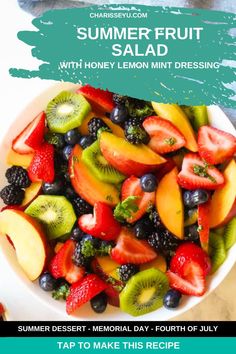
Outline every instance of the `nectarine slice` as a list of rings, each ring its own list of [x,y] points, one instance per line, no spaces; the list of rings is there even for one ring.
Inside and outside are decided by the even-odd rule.
[[[168,230],[181,240],[184,236],[184,210],[181,190],[177,182],[178,171],[177,167],[174,168],[162,178],[158,185],[156,195],[156,207],[162,222]]]
[[[165,273],[167,269],[167,264],[165,259],[162,255],[158,254],[157,257],[157,258],[150,262],[140,265],[140,271],[142,271],[151,268],[155,268],[160,270]]]
[[[78,145],[76,145],[73,150],[69,163],[70,178],[72,183],[73,187],[78,194],[89,203],[93,205],[98,201],[106,203],[112,206],[114,206],[119,203],[119,191],[114,185],[103,182],[97,179],[91,172],[86,165],[82,162],[81,157],[83,149]]]
[[[100,146],[102,153],[107,161],[114,167],[121,172],[126,175],[130,175],[141,176],[146,173],[156,169],[163,163],[167,161],[162,157],[143,144],[138,145],[134,145],[130,143],[124,139],[116,136],[108,132],[103,132],[100,137]]]
[[[42,182],[33,182],[29,187],[25,189],[25,195],[21,205],[23,207],[25,207],[29,205],[31,201],[33,201],[38,195],[39,194],[42,187]]]
[[[46,259],[46,248],[47,250],[46,238],[42,229],[40,225],[31,217],[27,215],[22,211],[11,209],[7,209],[0,213],[0,232],[3,234],[8,235],[13,243],[16,251],[17,260],[29,279],[33,281],[33,280],[37,279],[42,272],[43,271]]]
[[[198,151],[198,147],[194,131],[189,121],[187,116],[181,108],[176,104],[166,104],[154,102],[152,102],[152,105],[157,115],[163,118],[168,120],[174,124],[184,136],[186,138],[186,142],[185,147],[194,152]]]
[[[6,161],[7,165],[12,165],[25,167],[25,168],[29,167],[30,164],[32,160],[34,154],[19,154],[14,151],[15,150],[10,149],[7,154],[7,156]]]
[[[225,183],[224,187],[215,191],[213,195],[211,200],[210,211],[210,228],[220,227],[224,225],[232,219],[236,214],[236,163],[233,158],[226,167],[223,173],[225,179]]]

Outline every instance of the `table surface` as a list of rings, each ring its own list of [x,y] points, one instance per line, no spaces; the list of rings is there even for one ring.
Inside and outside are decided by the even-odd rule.
[[[19,30],[31,28],[30,22],[33,17],[17,7],[16,0],[9,0],[7,6],[3,6],[0,14],[1,24],[7,34],[7,40],[0,38],[2,44],[0,74],[1,80],[5,86],[1,88],[1,97],[3,97],[1,108],[0,133],[0,140],[10,123],[15,117],[19,111],[19,107],[23,107],[34,97],[53,82],[39,79],[16,79],[9,76],[8,72],[9,68],[15,66],[26,67],[34,62],[37,68],[38,63],[31,57],[29,49],[17,40],[16,34]],[[0,300],[5,306],[7,310],[7,317],[12,320],[62,320],[56,313],[51,312],[34,298],[26,293],[25,288],[9,268],[0,250]],[[236,264],[229,274],[219,287],[200,304],[191,310],[184,314],[175,318],[175,320],[236,320],[235,282],[236,276]],[[206,7],[206,3],[213,8],[216,4],[220,4],[222,10],[233,11],[236,7],[236,1],[220,1],[191,1],[190,4],[197,4],[197,7]],[[165,1],[165,5],[185,6],[189,1]],[[236,110],[226,110],[227,114],[236,126]],[[56,1],[41,1],[40,7],[47,2],[55,5]],[[70,1],[57,1],[63,6]],[[163,4],[163,1],[152,1],[158,5]],[[1,31],[0,36],[4,36],[3,31]],[[14,97],[14,104],[12,104],[12,97]]]

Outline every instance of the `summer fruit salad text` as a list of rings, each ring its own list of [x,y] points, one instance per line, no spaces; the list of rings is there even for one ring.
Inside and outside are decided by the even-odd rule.
[[[66,301],[66,313],[73,314],[84,304],[88,302],[96,313],[105,312],[108,303],[133,316],[144,315],[163,306],[169,309],[177,308],[183,296],[202,296],[207,290],[208,275],[214,273],[223,263],[227,256],[227,251],[236,243],[236,164],[234,158],[236,151],[236,138],[232,135],[209,125],[206,106],[182,106],[145,101],[113,93],[86,85],[74,92],[63,91],[50,101],[44,111],[38,114],[13,140],[7,156],[6,186],[0,191],[0,196],[5,205],[0,212],[0,233],[6,236],[14,248],[19,263],[28,278],[32,281],[38,279],[39,285],[43,291],[52,292],[53,299]]]

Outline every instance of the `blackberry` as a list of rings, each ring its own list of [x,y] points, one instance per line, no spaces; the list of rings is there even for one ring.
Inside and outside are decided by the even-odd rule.
[[[133,118],[129,118],[125,123],[125,127],[124,131],[126,140],[130,142],[131,144],[135,144],[135,145],[143,143],[143,144],[147,144],[149,141],[149,136],[145,130],[141,127],[141,120],[139,119]]]
[[[75,212],[77,216],[78,217],[84,214],[87,214],[92,213],[93,208],[92,207],[92,206],[88,204],[85,200],[80,197],[78,197],[73,199],[72,203],[74,207]]]
[[[21,188],[26,188],[30,186],[31,182],[28,175],[27,170],[26,171],[23,167],[17,166],[12,166],[12,167],[7,169],[5,175],[7,179],[9,184],[12,184]]]
[[[85,234],[79,227],[75,227],[71,232],[70,239],[71,239],[77,242],[81,240],[85,235]]]
[[[22,202],[24,198],[25,192],[20,187],[12,185],[7,185],[1,190],[0,195],[1,198],[6,205],[20,205]]]
[[[113,102],[117,105],[121,105],[125,104],[126,100],[126,96],[124,96],[117,94],[113,94]]]
[[[129,263],[128,263],[120,266],[118,270],[119,276],[121,281],[126,282],[134,275],[139,272],[139,267],[137,265]]]
[[[85,266],[87,263],[87,259],[82,253],[82,246],[81,242],[77,242],[76,245],[72,258],[73,263],[78,266]]]
[[[164,228],[159,215],[157,211],[155,210],[157,209],[152,209],[150,213],[149,214],[149,218],[152,222],[154,226],[157,230],[163,229]]]
[[[89,135],[96,140],[97,138],[97,134],[99,129],[104,128],[110,129],[109,128],[107,125],[102,119],[94,117],[89,121],[88,126]]]
[[[179,242],[167,229],[160,231],[156,231],[148,237],[148,243],[156,250],[160,252],[167,258],[171,257],[173,256],[175,252],[177,247],[179,246]]]

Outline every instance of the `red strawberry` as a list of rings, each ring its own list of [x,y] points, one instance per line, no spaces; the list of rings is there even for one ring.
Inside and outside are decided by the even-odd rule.
[[[169,280],[169,283],[170,287],[175,289],[179,291],[183,294],[197,296],[201,296],[205,293],[206,289],[206,283],[204,273],[202,269],[199,265],[198,263],[192,262],[190,263],[186,263],[183,268],[183,272],[184,274],[182,277],[175,273],[174,273],[170,270],[166,273]]]
[[[3,306],[0,302],[0,317],[3,315],[5,311]]]
[[[176,168],[176,165],[174,161],[173,160],[173,159],[165,157],[166,161],[165,163],[161,165],[159,169],[155,172],[156,178],[157,176],[158,181],[160,181],[164,175],[171,171],[175,166]]]
[[[204,250],[204,251],[208,253],[209,231],[210,233],[210,201],[207,202],[199,205],[198,206],[198,227],[201,245]]]
[[[107,284],[96,275],[94,274],[89,274],[71,286],[70,291],[70,293],[66,300],[66,310],[68,314],[69,314],[73,313],[76,309],[90,300],[95,296],[106,289],[107,285]]]
[[[28,172],[29,177],[32,182],[37,182],[42,180],[45,182],[51,183],[53,182],[55,173],[54,168],[54,146],[45,142],[41,147],[36,150],[33,158],[27,170]]]
[[[120,292],[116,290],[112,284],[108,284],[108,287],[103,291],[106,293],[108,302],[111,305],[115,307],[120,307],[120,301],[119,296]]]
[[[46,116],[44,112],[41,112],[33,121],[29,123],[25,129],[13,140],[12,145],[12,149],[16,152],[22,154],[27,154],[31,153],[42,144],[44,136],[45,124],[45,122]]]
[[[193,190],[199,188],[210,190],[215,189],[222,188],[224,184],[224,177],[220,171],[216,167],[209,165],[201,159],[198,154],[190,153],[185,155],[182,166],[182,169],[178,176],[178,182],[181,187],[186,189]]]
[[[207,255],[202,249],[202,248],[193,243],[189,242],[185,242],[178,247],[174,256],[172,257],[170,265],[170,270],[175,273],[176,273],[181,276],[185,275],[184,274],[184,267],[187,263],[191,263],[193,262],[198,264],[201,268],[203,272],[204,276],[206,276],[210,271],[211,266],[210,261]]]
[[[185,145],[186,141],[184,137],[178,129],[169,121],[165,119],[161,118],[157,116],[150,116],[144,120],[143,125],[144,128],[147,132],[151,138],[149,144],[148,144],[151,149],[157,153],[161,154],[165,154],[179,149]]]
[[[125,180],[122,186],[121,193],[121,197],[122,201],[131,196],[134,196],[138,198],[133,202],[137,205],[138,209],[136,212],[132,212],[132,216],[130,218],[126,218],[128,222],[132,223],[136,221],[142,217],[147,211],[150,206],[154,205],[155,201],[155,192],[148,193],[143,191],[141,187],[140,180],[138,177],[132,176]]]
[[[118,263],[121,264],[131,263],[136,264],[142,264],[151,261],[157,257],[157,255],[153,249],[149,245],[146,241],[136,239],[129,230],[123,228],[123,229],[118,238],[116,246],[112,249],[111,254],[111,258]]]
[[[236,152],[236,137],[228,133],[210,126],[204,126],[199,129],[198,134],[198,139],[199,153],[201,157],[211,164],[218,164],[223,162],[227,159],[232,157]]]
[[[54,256],[49,265],[49,270],[52,275],[55,279],[61,278],[65,278],[69,283],[74,283],[81,279],[84,275],[85,272],[83,267],[79,267],[75,265],[72,261],[72,256],[74,252],[75,248],[75,242],[72,240],[67,240],[55,256]]]
[[[90,214],[86,214],[81,216],[78,221],[79,226],[81,230],[93,236],[101,239],[107,241],[111,240],[115,240],[118,236],[121,230],[121,227],[117,220],[115,220],[111,207],[105,203],[101,202],[96,202],[94,205],[94,215]]]
[[[94,111],[109,112],[111,112],[115,106],[113,100],[113,94],[107,90],[106,91],[98,88],[95,88],[89,85],[86,85],[77,90],[77,93],[82,94],[90,103],[91,104]]]

